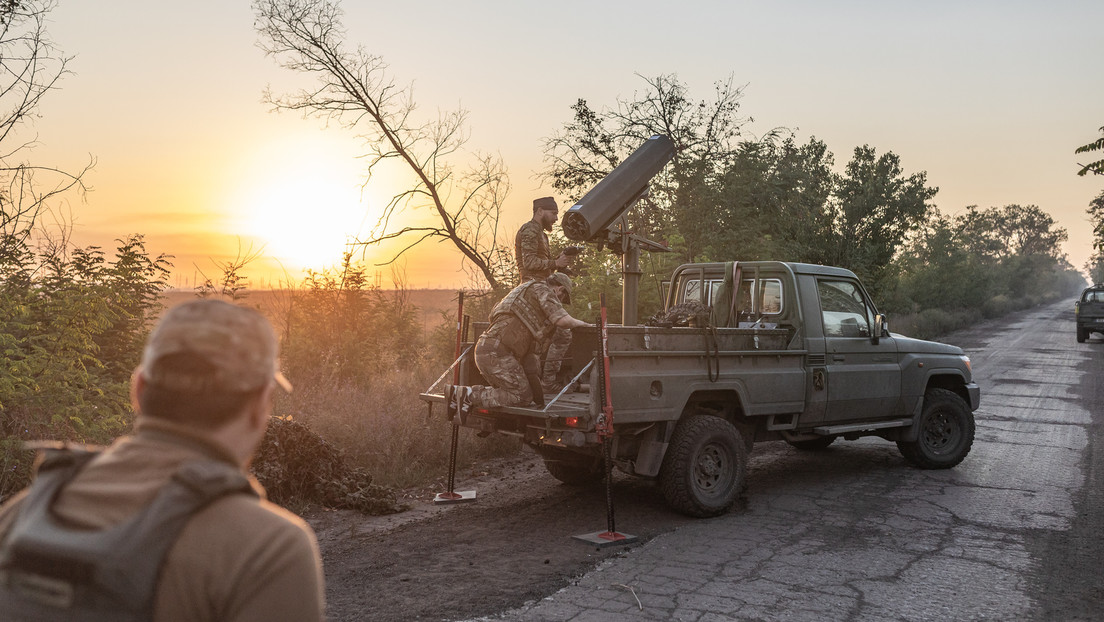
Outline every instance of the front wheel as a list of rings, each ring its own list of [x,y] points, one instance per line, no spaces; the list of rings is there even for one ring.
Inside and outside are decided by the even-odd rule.
[[[975,426],[973,414],[962,397],[950,390],[934,388],[925,392],[923,409],[920,418],[918,434],[916,441],[898,441],[897,446],[904,457],[915,466],[926,469],[944,469],[953,467],[960,463],[969,452],[974,438]]]
[[[675,430],[665,455],[659,478],[660,488],[668,504],[677,511],[695,517],[716,516],[727,512],[745,486],[748,458],[746,446],[738,430],[729,422],[718,417],[706,415],[694,415],[681,421]]]

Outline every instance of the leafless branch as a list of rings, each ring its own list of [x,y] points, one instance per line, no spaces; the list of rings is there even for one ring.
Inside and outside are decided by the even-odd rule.
[[[359,47],[349,51],[339,3],[334,0],[254,0],[260,48],[282,67],[313,79],[314,86],[279,96],[266,89],[264,97],[274,110],[295,111],[335,123],[357,135],[365,143],[366,185],[381,162],[398,159],[414,176],[412,185],[394,195],[384,208],[369,236],[355,243],[365,247],[407,235],[417,235],[418,239],[398,252],[386,265],[424,240],[435,237],[450,241],[481,274],[492,288],[499,287],[498,269],[493,262],[500,260],[497,219],[508,188],[506,172],[499,159],[476,155],[475,173],[456,178],[454,160],[464,157],[463,148],[469,138],[465,125],[467,113],[461,110],[439,114],[436,119],[419,123],[412,86],[397,86],[382,58]],[[391,228],[407,212],[426,207],[434,213],[437,226]]]

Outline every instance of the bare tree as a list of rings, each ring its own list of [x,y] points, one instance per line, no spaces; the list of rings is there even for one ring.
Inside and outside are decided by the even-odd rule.
[[[420,123],[415,116],[416,108],[411,87],[397,87],[382,58],[359,47],[351,51],[346,44],[340,5],[336,0],[254,0],[261,49],[283,67],[314,79],[313,87],[278,96],[266,89],[265,100],[277,110],[301,111],[306,116],[315,116],[359,133],[367,147],[368,172],[364,184],[370,183],[372,171],[384,161],[398,160],[413,174],[411,186],[390,198],[369,237],[354,242],[363,247],[401,238],[411,241],[384,264],[390,264],[408,250],[429,239],[451,242],[491,288],[499,288],[509,270],[510,252],[499,241],[499,215],[510,184],[500,157],[475,154],[462,173],[454,168],[469,137],[464,127],[467,112],[461,110],[441,114],[434,120]],[[403,225],[401,216],[421,208],[429,208],[435,216],[429,225]]]
[[[17,137],[18,130],[37,117],[41,99],[68,73],[67,66],[72,57],[64,57],[47,37],[45,28],[48,14],[57,4],[51,0],[0,0],[0,261],[10,260],[23,249],[48,201],[59,194],[74,188],[85,190],[82,178],[94,161],[75,174],[52,167],[31,165],[22,159],[36,141]]]

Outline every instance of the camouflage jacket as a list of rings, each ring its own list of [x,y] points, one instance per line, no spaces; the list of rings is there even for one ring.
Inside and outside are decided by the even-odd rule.
[[[541,225],[531,219],[521,226],[515,238],[515,256],[520,274],[521,282],[533,279],[541,279],[550,275],[555,269],[555,261],[550,255],[550,249],[548,237]]]
[[[555,330],[555,322],[567,314],[552,287],[542,280],[525,282],[512,290],[506,297],[495,306],[491,313],[490,320],[492,324],[509,316],[516,318],[524,324],[534,339],[542,342],[547,340]]]

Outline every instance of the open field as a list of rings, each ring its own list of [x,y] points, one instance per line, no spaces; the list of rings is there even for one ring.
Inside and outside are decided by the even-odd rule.
[[[455,314],[457,291],[448,289],[418,289],[402,291],[412,305],[418,308],[418,318],[424,332],[428,332],[443,321],[441,313],[446,311],[451,322]],[[243,304],[255,306],[268,316],[273,317],[285,306],[290,290],[283,289],[279,290],[244,290]],[[164,299],[165,306],[168,307],[196,297],[195,289],[170,289],[165,292]],[[396,295],[398,290],[382,290],[385,295]]]

